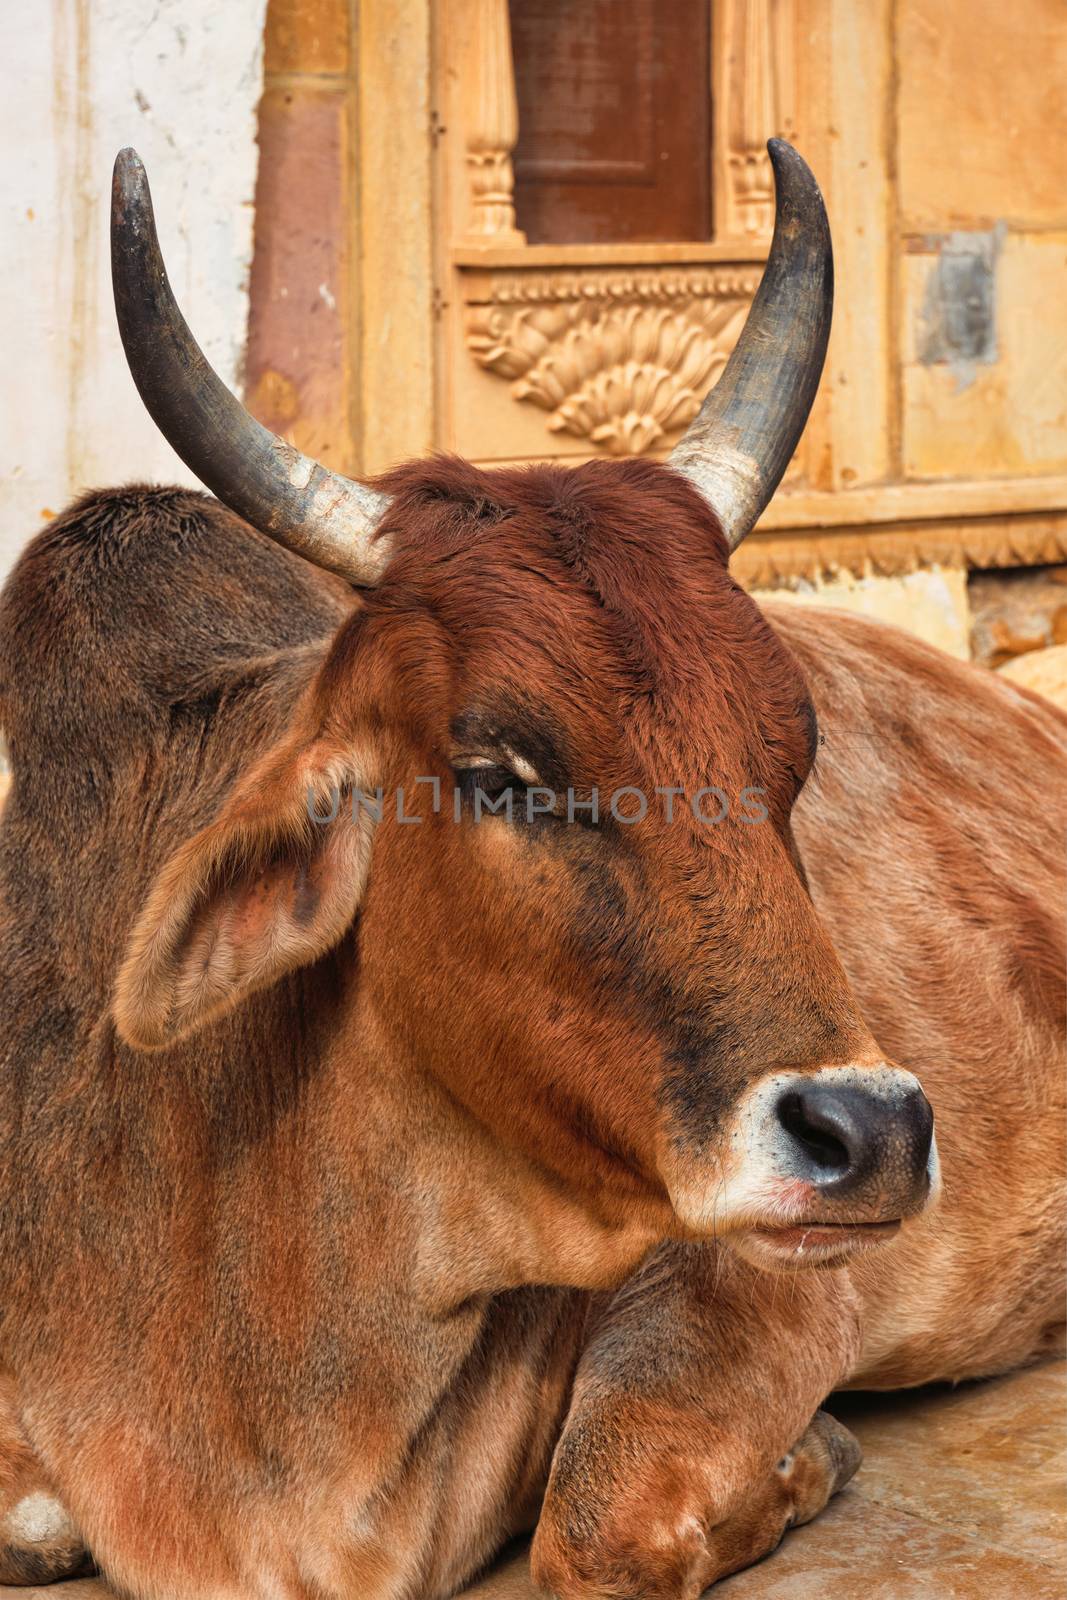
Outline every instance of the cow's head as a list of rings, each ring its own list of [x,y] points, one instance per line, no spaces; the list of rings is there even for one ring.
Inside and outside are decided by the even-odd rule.
[[[312,464],[252,422],[206,366],[174,304],[161,266],[143,169],[129,152],[117,165],[113,233],[117,308],[132,369],[151,412],[192,467],[220,497],[269,534],[358,584],[365,592],[299,707],[285,742],[240,782],[218,818],[169,862],[141,915],[118,986],[116,1013],[125,1039],[144,1048],[169,1045],[349,937],[359,977],[344,1023],[435,1076],[478,1120],[599,1208],[671,1212],[682,1232],[729,1235],[756,1260],[836,1261],[925,1206],[933,1174],[930,1109],[914,1076],[882,1061],[806,891],[790,835],[790,810],[815,758],[816,720],[797,662],[728,574],[728,557],[771,496],[803,428],[824,357],[831,302],[831,248],[819,190],[795,151],[774,143],[779,215],[767,273],[736,351],[668,467],[635,462],[488,474],[450,460],[402,469],[373,491]]]

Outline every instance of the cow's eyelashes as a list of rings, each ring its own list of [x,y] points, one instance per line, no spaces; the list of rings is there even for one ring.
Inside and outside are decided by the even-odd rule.
[[[510,747],[504,747],[502,753],[463,752],[452,756],[452,766],[461,802],[479,816],[487,809],[495,815],[504,815],[511,822],[542,823],[571,818],[553,789],[547,786],[530,761]]]
[[[452,766],[456,771],[502,769],[513,776],[517,783],[526,787],[539,785],[542,781],[535,766],[522,754],[506,745],[502,745],[492,752],[472,750],[455,752],[452,757]]]

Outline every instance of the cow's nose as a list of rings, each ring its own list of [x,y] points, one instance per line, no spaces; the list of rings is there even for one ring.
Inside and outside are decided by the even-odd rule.
[[[785,1152],[792,1175],[811,1183],[825,1198],[845,1200],[876,1189],[906,1212],[924,1201],[929,1187],[928,1172],[933,1132],[933,1112],[917,1081],[906,1073],[877,1093],[852,1082],[835,1082],[833,1071],[813,1079],[794,1079],[781,1093],[773,1109],[785,1140]]]

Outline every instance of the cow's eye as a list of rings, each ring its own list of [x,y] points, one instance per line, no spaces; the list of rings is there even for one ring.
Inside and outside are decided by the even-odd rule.
[[[570,820],[565,797],[500,761],[467,765],[456,759],[453,766],[459,802],[463,809],[477,820],[489,815],[502,817],[514,825],[535,826],[553,825]]]
[[[517,800],[525,795],[527,784],[510,769],[499,763],[478,763],[466,766],[458,764],[454,768],[457,784],[465,798],[473,797],[476,790],[489,800],[497,799],[510,789]]]

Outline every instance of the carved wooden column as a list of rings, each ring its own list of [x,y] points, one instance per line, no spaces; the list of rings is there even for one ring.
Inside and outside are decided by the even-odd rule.
[[[469,107],[466,134],[466,159],[470,182],[471,214],[466,242],[490,245],[524,245],[526,236],[515,225],[511,155],[518,137],[518,116],[507,0],[467,0],[472,27]]]
[[[755,238],[768,237],[774,226],[774,184],[765,142],[773,135],[788,136],[793,132],[793,0],[716,0],[714,65],[716,238]]]
[[[741,232],[751,236],[766,233],[773,227],[773,179],[765,144],[775,125],[772,67],[770,49],[769,0],[739,0],[740,47],[744,64],[741,96],[735,107],[735,134],[728,154],[732,183],[732,199]]]

